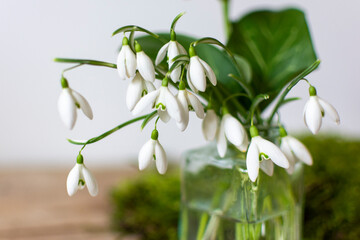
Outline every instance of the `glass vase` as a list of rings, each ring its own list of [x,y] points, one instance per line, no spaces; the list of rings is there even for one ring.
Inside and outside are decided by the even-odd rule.
[[[245,239],[256,240],[264,239],[269,240],[301,240],[303,204],[303,164],[297,164],[294,172],[291,176],[283,169],[275,166],[272,178],[259,169],[259,177],[255,183],[251,182],[247,173],[244,154],[230,148],[225,158],[220,158],[217,153],[216,146],[212,144],[202,148],[190,151],[185,154],[182,169],[181,197],[182,207],[179,226],[179,240],[241,240]]]

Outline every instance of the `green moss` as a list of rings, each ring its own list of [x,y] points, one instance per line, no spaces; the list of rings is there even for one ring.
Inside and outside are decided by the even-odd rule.
[[[358,152],[360,148],[360,140],[347,140],[334,136],[316,136],[314,137],[302,137],[301,139],[307,146],[313,155],[314,161],[313,167],[305,167],[305,181],[306,189],[304,235],[304,239],[309,240],[321,239],[334,240],[360,239],[360,207],[359,203],[360,197],[360,156]],[[179,173],[175,171],[170,171],[164,177],[154,172],[150,174],[140,174],[139,178],[120,185],[111,192],[114,206],[113,225],[123,233],[134,233],[141,234],[144,239],[151,240],[166,239],[171,240],[176,239],[179,208],[180,210],[180,184]]]
[[[121,184],[112,191],[111,195],[114,209],[112,219],[113,227],[123,233],[133,233],[140,234],[142,239],[151,240],[157,240],[162,239],[173,240],[177,240],[177,234],[178,214],[180,206],[180,182],[179,173],[175,171],[170,171],[165,175],[160,175],[156,173],[148,174],[141,174],[139,178]]]

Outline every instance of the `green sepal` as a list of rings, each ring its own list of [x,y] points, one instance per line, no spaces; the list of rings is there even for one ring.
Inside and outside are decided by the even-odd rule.
[[[62,76],[61,81],[61,85],[63,89],[68,88],[69,87],[68,82],[66,78]]]
[[[312,96],[316,96],[317,94],[316,88],[312,86],[310,86],[309,89],[309,95]]]
[[[158,136],[159,136],[157,129],[154,129],[151,134],[151,139],[156,140],[158,140]]]
[[[279,133],[280,137],[286,137],[287,135],[287,131],[282,127],[279,128]]]
[[[250,127],[250,134],[251,138],[258,136],[259,136],[259,133],[257,128],[253,125],[251,126]]]
[[[79,153],[77,157],[77,163],[79,164],[83,164],[83,158],[82,154]]]

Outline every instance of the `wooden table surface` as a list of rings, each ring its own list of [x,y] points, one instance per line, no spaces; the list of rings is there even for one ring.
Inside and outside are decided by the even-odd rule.
[[[92,197],[88,194],[87,189],[77,192],[71,199],[67,194],[66,189],[66,180],[69,169],[65,170],[20,170],[0,170],[0,240],[14,239],[19,240],[84,240],[111,240],[115,239],[130,240],[140,239],[135,236],[120,236],[110,230],[110,218],[111,208],[109,196],[109,190],[118,183],[126,179],[137,175],[137,170],[133,168],[125,168],[123,169],[93,171],[99,185],[99,195],[96,197]]]

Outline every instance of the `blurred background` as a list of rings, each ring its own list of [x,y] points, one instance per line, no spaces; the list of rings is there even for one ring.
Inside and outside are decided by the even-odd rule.
[[[56,1],[26,0],[12,1],[0,0],[0,107],[2,114],[0,121],[0,233],[0,239],[65,239],[60,236],[67,228],[68,239],[82,239],[80,235],[92,231],[98,233],[98,239],[115,239],[108,231],[110,206],[108,190],[118,182],[137,175],[136,164],[137,154],[141,146],[149,137],[151,129],[139,130],[139,125],[130,126],[96,144],[88,147],[84,153],[87,165],[97,173],[101,194],[97,199],[91,199],[84,191],[70,199],[66,196],[65,182],[68,171],[72,168],[79,148],[66,142],[66,138],[87,139],[105,131],[132,117],[125,105],[125,94],[127,83],[119,80],[116,70],[86,66],[66,74],[71,86],[87,98],[94,110],[94,119],[90,121],[80,114],[74,130],[70,131],[65,128],[58,115],[57,102],[61,89],[59,81],[62,69],[71,66],[52,62],[55,57],[81,58],[116,62],[117,50],[121,43],[121,36],[111,37],[111,33],[120,26],[131,24],[139,25],[155,32],[167,32],[174,16],[183,11],[187,14],[177,23],[177,31],[199,37],[209,36],[224,41],[223,23],[219,0],[177,0],[99,1],[71,0]],[[231,18],[236,19],[247,12],[260,8],[279,9],[292,6],[302,9],[306,14],[316,52],[322,61],[319,69],[308,77],[318,89],[318,94],[336,107],[341,117],[341,126],[336,126],[326,118],[321,133],[331,133],[356,139],[360,133],[360,110],[358,94],[360,69],[358,60],[360,33],[359,28],[360,16],[358,12],[360,2],[355,0],[342,1],[280,0],[255,0],[247,1],[233,0],[230,10]],[[173,122],[161,126],[161,140],[171,160],[178,161],[182,152],[206,144],[201,133],[201,122],[193,117],[186,131],[181,134]],[[302,114],[307,94],[307,86],[302,83],[295,88],[292,95],[305,98],[285,107],[282,111],[282,119],[292,134],[309,134],[303,123]],[[86,239],[92,239],[95,234],[89,234]]]

